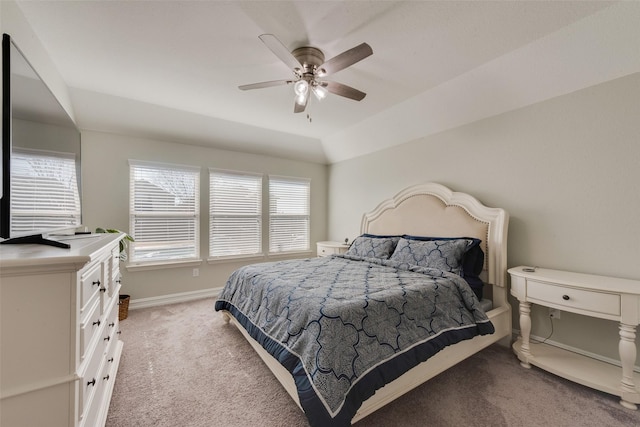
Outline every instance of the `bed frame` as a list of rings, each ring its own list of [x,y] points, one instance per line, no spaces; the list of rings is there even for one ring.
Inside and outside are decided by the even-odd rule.
[[[452,191],[440,184],[427,183],[407,188],[392,198],[382,202],[372,211],[363,215],[361,226],[361,233],[396,235],[401,234],[440,237],[474,237],[482,240],[485,262],[481,276],[485,284],[485,297],[492,300],[492,309],[486,313],[495,327],[495,334],[474,337],[446,348],[377,391],[374,396],[365,401],[352,420],[352,424],[491,344],[498,342],[506,346],[510,345],[512,331],[511,320],[511,307],[507,298],[506,264],[508,215],[503,209],[486,207],[470,195]],[[223,312],[226,321],[234,323],[294,400],[300,406],[294,380],[290,373],[253,339],[239,323],[227,312]]]

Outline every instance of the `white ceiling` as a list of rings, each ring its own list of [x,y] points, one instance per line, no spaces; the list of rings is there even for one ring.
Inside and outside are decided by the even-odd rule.
[[[328,163],[340,161],[606,81],[640,71],[640,2],[550,1],[142,1],[18,1],[19,6],[69,88],[77,123],[82,128]],[[365,41],[373,48],[373,55],[329,78],[368,93],[361,103],[333,95],[320,102],[312,98],[307,110],[313,121],[293,112],[293,87],[283,86],[240,92],[238,85],[290,78],[291,72],[257,37],[265,32],[274,34],[291,50],[308,44],[320,48],[328,59]]]

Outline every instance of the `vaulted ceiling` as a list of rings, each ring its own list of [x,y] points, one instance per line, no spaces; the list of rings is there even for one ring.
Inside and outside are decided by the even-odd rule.
[[[580,1],[374,1],[16,1],[69,88],[76,119],[81,128],[327,163],[344,160],[640,71],[640,2]],[[294,97],[291,85],[241,92],[238,85],[293,77],[291,71],[257,37],[265,33],[275,34],[290,51],[301,46],[316,46],[328,59],[365,41],[373,48],[373,55],[329,78],[368,93],[361,103],[331,94],[321,102],[312,98],[305,113],[293,114]]]

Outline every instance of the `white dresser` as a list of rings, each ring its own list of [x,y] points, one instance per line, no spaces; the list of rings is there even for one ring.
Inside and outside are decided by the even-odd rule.
[[[329,256],[333,254],[343,254],[348,250],[349,246],[348,244],[332,241],[322,241],[317,243],[317,257],[325,257]]]
[[[119,242],[125,234],[101,234],[70,240],[71,250],[38,245],[0,245],[0,373],[0,426],[5,427],[97,427],[104,426],[123,346],[119,333],[118,307],[120,284],[119,259]]]
[[[621,397],[620,403],[626,408],[635,409],[640,401],[640,376],[634,372],[637,349],[635,344],[636,328],[640,321],[640,281],[537,268],[518,267],[507,270],[511,277],[511,292],[519,301],[521,335],[513,345],[514,350],[524,367],[528,368],[531,364],[578,383]],[[582,315],[619,322],[619,351],[621,367],[543,343],[530,344],[531,320],[530,315],[532,303]]]

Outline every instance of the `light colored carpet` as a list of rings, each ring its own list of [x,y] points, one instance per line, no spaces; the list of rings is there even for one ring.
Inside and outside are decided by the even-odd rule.
[[[150,426],[159,427],[244,427],[248,426],[289,427],[308,426],[306,418],[233,325],[223,323],[220,314],[214,311],[214,298],[132,311],[121,323],[122,337],[125,345],[106,425],[110,427]],[[640,426],[640,411],[632,411],[619,406],[617,398],[567,381],[535,368],[528,370],[521,367],[510,349],[494,345],[466,360],[357,423],[361,427],[406,426],[595,426]]]

